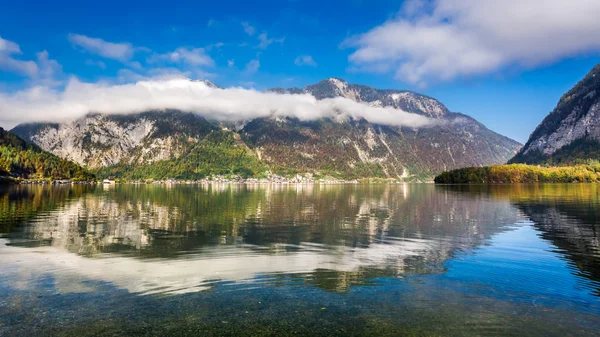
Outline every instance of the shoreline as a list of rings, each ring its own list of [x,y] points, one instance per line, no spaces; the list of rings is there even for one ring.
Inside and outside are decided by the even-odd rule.
[[[102,181],[98,180],[85,181],[73,180],[48,180],[32,179],[22,180],[12,179],[6,184],[25,185],[102,185],[206,185],[211,184],[234,185],[346,185],[369,184],[404,184],[408,183],[433,184],[433,181],[405,181],[397,179],[368,178],[347,180],[341,179],[320,179],[316,180],[310,179],[305,179],[301,180],[295,179],[262,179],[251,178],[247,179],[212,179],[190,180],[178,180],[174,179],[164,180],[133,180],[129,181],[117,180],[106,180]]]
[[[177,179],[173,178],[156,180],[152,179],[146,179],[128,180],[115,177],[111,177],[102,179],[86,180],[54,179],[13,179],[13,183],[28,185],[44,185],[91,184],[108,185],[123,184],[146,185],[190,185],[194,184],[198,185],[203,184],[243,184],[247,185],[268,184],[282,185],[289,184],[301,185],[304,184],[327,184],[331,185],[366,184],[377,184],[386,183],[395,184],[412,182],[415,183],[433,183],[433,179],[424,181],[420,180],[408,181],[398,178],[384,178],[370,177],[350,179],[336,178],[330,176],[320,177],[315,177],[311,174],[302,175],[300,174],[290,177],[286,177],[275,174],[269,174],[265,177],[257,178],[256,177],[246,178],[236,175],[226,176],[219,175],[208,178],[196,179]]]

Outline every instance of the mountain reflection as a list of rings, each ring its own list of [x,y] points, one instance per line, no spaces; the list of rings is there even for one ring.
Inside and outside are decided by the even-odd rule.
[[[600,296],[600,190],[596,184],[591,185],[549,185],[541,197],[520,198],[513,202],[523,213],[527,215],[541,233],[541,237],[557,247],[557,251],[565,256],[569,260],[571,265],[577,268],[579,275],[592,280],[598,285],[595,291]]]
[[[506,200],[497,200],[484,193],[466,193],[422,185],[331,186],[327,185],[267,185],[149,186],[120,185],[109,187],[78,186],[71,188],[31,187],[12,188],[0,196],[3,230],[9,240],[0,239],[0,251],[9,259],[18,259],[33,269],[51,271],[64,285],[84,277],[109,282],[136,293],[178,293],[204,290],[223,282],[305,283],[336,291],[347,291],[351,285],[367,285],[376,277],[400,277],[404,275],[442,272],[446,261],[459,251],[468,251],[519,220],[519,212]]]
[[[520,184],[518,185],[473,186],[442,186],[448,191],[478,195],[487,195],[496,200],[503,201],[507,200],[532,222],[534,227],[539,231],[542,238],[556,247],[556,252],[565,257],[578,275],[593,281],[596,286],[595,293],[600,296],[600,187],[596,184],[544,184],[534,185]]]

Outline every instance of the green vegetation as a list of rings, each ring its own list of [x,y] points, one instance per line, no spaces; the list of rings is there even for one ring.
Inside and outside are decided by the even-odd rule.
[[[572,166],[546,167],[521,164],[498,165],[485,167],[476,167],[464,168],[442,173],[434,179],[436,183],[445,184],[484,184],[507,183],[535,183],[539,182],[548,183],[594,182],[600,182],[600,164],[597,162],[592,162],[588,164]]]
[[[152,179],[156,180],[169,179],[200,179],[216,175],[238,175],[245,178],[259,175],[267,169],[258,159],[233,133],[226,131],[213,131],[202,140],[195,145],[186,153],[175,159],[159,161],[144,166],[128,165],[123,164],[104,168],[97,171],[98,177],[105,177],[112,176],[127,180],[135,180]]]
[[[0,183],[9,181],[14,178],[19,179],[62,179],[85,180],[93,179],[95,177],[80,166],[70,161],[62,159],[45,151],[34,145],[28,143],[11,133],[0,128]]]

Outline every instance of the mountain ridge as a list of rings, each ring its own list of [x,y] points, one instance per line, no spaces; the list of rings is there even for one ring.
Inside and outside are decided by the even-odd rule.
[[[274,92],[282,94],[311,94],[318,100],[322,99],[340,97],[351,99],[355,101],[368,103],[374,106],[380,106],[391,107],[431,117],[438,118],[450,112],[444,105],[435,98],[408,90],[382,89],[377,89],[369,86],[358,84],[350,84],[344,80],[339,78],[332,77],[301,88],[294,87],[292,88],[277,88],[267,89],[267,92]],[[428,106],[419,106],[415,103],[419,100],[429,102]],[[402,101],[400,96],[404,96]]]
[[[542,164],[567,164],[576,163],[590,159],[600,160],[600,97],[600,63],[594,67],[571,89],[561,97],[554,110],[550,112],[532,133],[524,146],[510,162],[515,163]]]
[[[212,172],[205,163],[186,163],[184,157],[210,134],[216,132],[229,132],[235,141],[226,141],[228,148],[244,148],[244,160],[255,170],[259,167],[252,158],[257,158],[266,168],[285,173],[320,173],[354,177],[387,177],[405,179],[410,177],[426,180],[446,169],[468,166],[479,166],[503,163],[513,156],[521,145],[515,141],[491,131],[471,117],[450,111],[436,99],[410,91],[371,88],[363,85],[349,84],[341,79],[330,78],[302,88],[274,88],[266,91],[276,93],[309,94],[318,99],[342,97],[377,107],[391,107],[442,121],[439,125],[418,128],[373,124],[364,119],[351,119],[340,121],[327,118],[305,121],[290,117],[256,118],[241,122],[229,123],[209,121],[200,115],[171,110],[122,115],[89,114],[79,119],[67,123],[23,124],[12,129],[15,133],[49,151],[95,169],[117,166],[130,167],[170,163],[168,167],[186,168],[200,174]],[[194,155],[195,160],[210,160]],[[240,162],[235,162],[236,170],[240,170]]]

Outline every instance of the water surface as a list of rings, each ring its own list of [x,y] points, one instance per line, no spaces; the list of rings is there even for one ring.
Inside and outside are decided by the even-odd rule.
[[[531,185],[456,187],[411,184],[405,185],[206,185],[15,186],[0,190],[0,336],[56,335],[312,335],[485,335],[594,336],[600,331],[600,189],[595,185]]]

